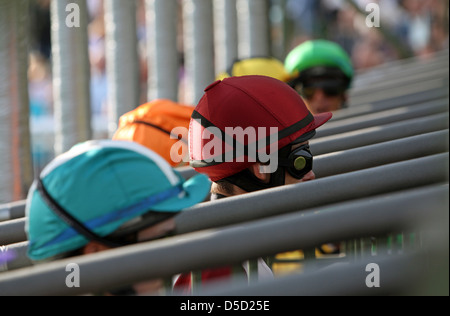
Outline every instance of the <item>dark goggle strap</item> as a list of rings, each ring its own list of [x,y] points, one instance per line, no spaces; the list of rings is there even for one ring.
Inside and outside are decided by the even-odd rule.
[[[135,120],[131,123],[136,124],[142,124],[151,127],[160,131],[170,136],[175,139],[177,139],[180,141],[182,141],[187,144],[188,142],[188,141],[179,135],[176,135],[171,132],[166,130],[161,127],[151,123],[145,121],[139,120]]]
[[[37,179],[37,189],[44,201],[56,215],[64,221],[68,225],[80,234],[89,240],[98,242],[108,247],[113,248],[119,247],[124,245],[109,240],[96,234],[84,225],[70,214],[62,207],[55,201],[45,188],[42,179]]]

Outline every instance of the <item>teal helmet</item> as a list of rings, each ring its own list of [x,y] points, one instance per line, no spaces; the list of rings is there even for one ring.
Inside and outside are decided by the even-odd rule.
[[[354,76],[354,70],[351,59],[341,46],[334,42],[326,40],[310,40],[294,48],[288,55],[285,61],[285,67],[289,74],[297,81],[301,81],[305,80],[309,77],[322,76],[342,77],[349,89]]]

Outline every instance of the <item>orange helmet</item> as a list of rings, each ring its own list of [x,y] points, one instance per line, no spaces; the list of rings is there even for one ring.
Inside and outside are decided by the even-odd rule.
[[[174,167],[188,165],[188,130],[191,117],[194,107],[177,103],[166,99],[158,99],[151,102],[144,104],[132,111],[121,116],[118,129],[112,138],[115,140],[127,140],[136,142],[156,152]]]

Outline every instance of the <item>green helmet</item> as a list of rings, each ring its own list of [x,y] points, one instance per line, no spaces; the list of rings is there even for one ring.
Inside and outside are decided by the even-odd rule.
[[[348,80],[349,86],[354,76],[354,71],[350,57],[338,44],[327,40],[310,40],[298,46],[289,53],[285,61],[285,69],[294,77],[301,76],[305,71],[316,68],[329,69],[338,69]]]

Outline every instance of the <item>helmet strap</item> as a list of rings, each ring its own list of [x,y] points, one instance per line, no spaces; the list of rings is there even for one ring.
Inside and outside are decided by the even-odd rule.
[[[240,172],[224,179],[223,180],[228,182],[234,185],[247,192],[254,192],[266,189],[268,189],[284,185],[285,183],[286,167],[278,166],[275,172],[271,173],[270,177],[270,181],[267,183],[263,182],[251,172],[249,168],[247,168]],[[291,144],[281,149],[280,149],[278,153],[280,157],[288,156],[290,152],[291,148]]]
[[[225,179],[224,180],[234,185],[247,192],[254,192],[279,186],[284,185],[285,181],[285,167],[279,167],[276,172],[272,173],[270,179],[269,183],[264,183],[253,174],[248,168],[240,172]]]

